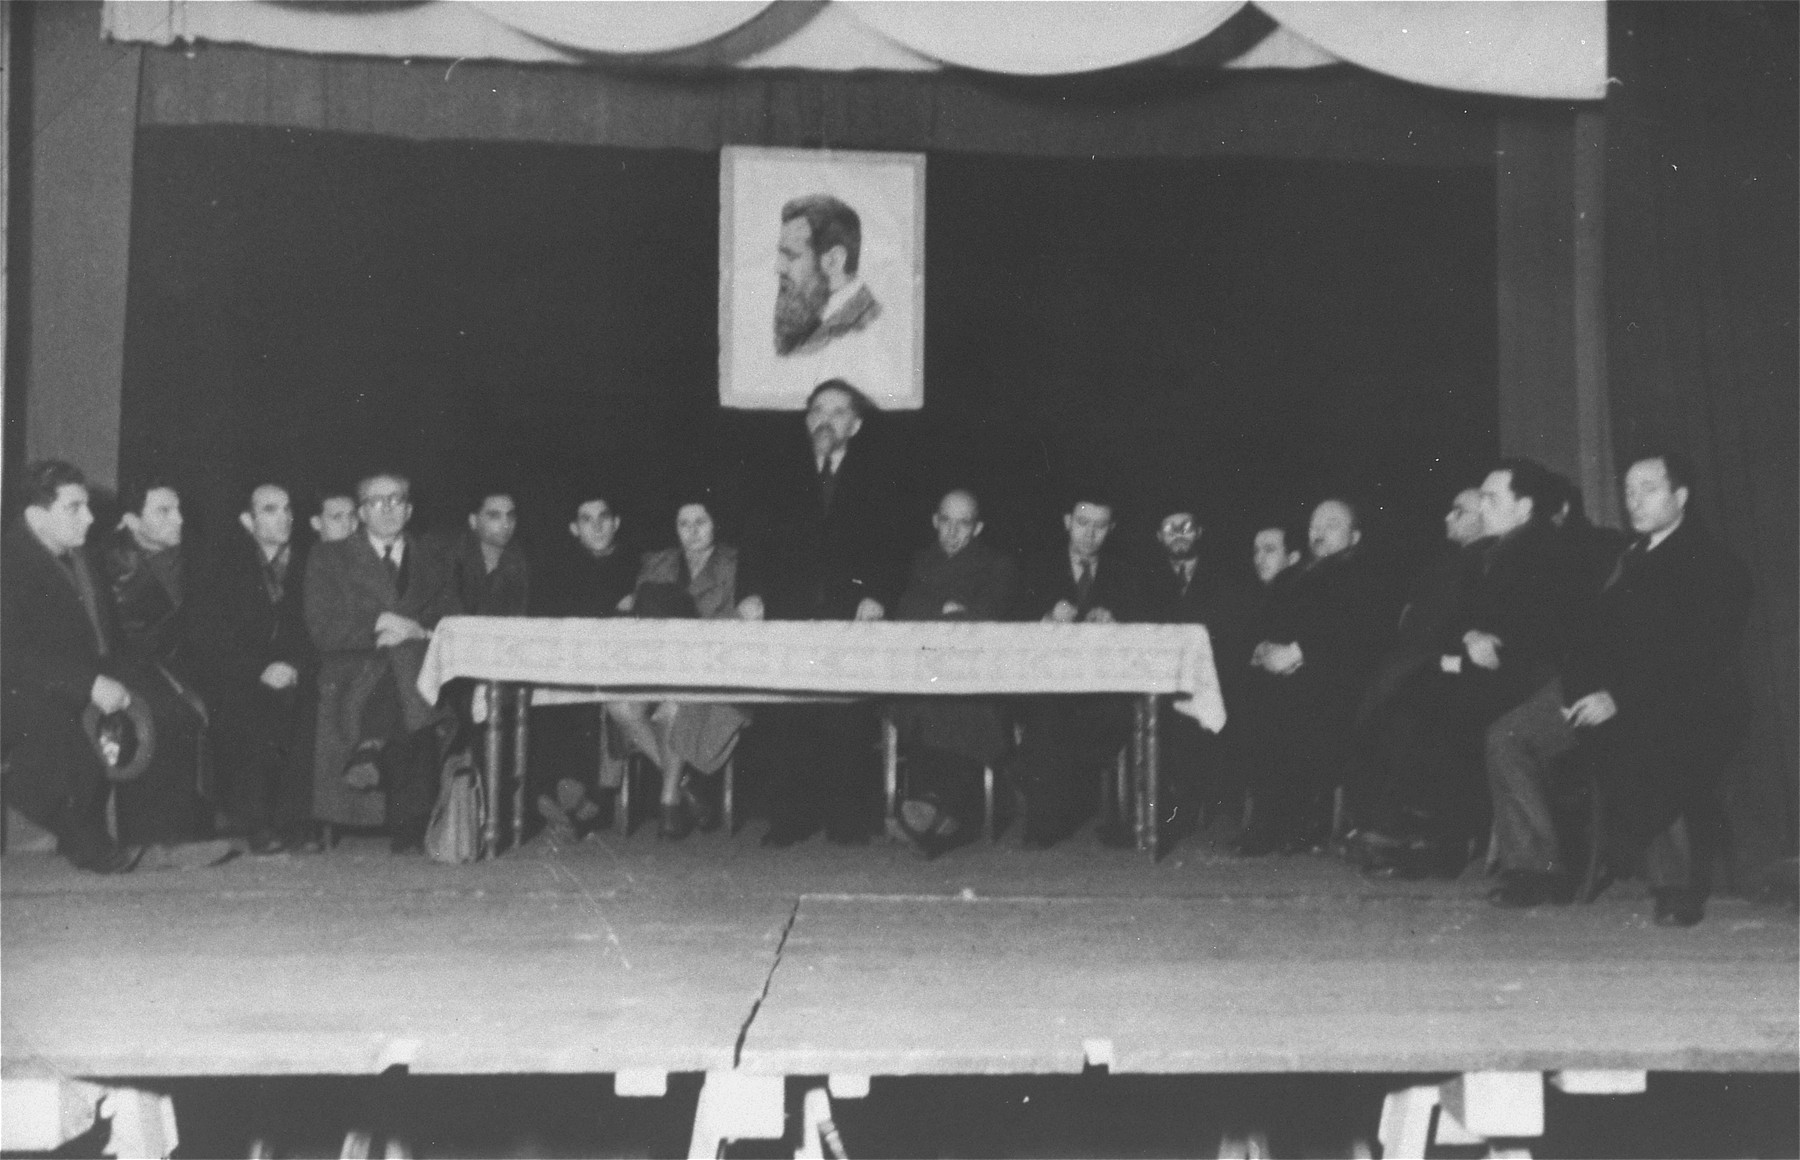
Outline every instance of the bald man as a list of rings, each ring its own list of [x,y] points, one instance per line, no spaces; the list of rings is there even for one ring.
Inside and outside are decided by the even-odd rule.
[[[1329,497],[1314,507],[1308,527],[1308,560],[1272,592],[1261,637],[1252,650],[1244,700],[1249,701],[1245,741],[1253,804],[1252,823],[1235,848],[1243,856],[1301,852],[1321,845],[1327,836],[1330,792],[1345,778],[1354,749],[1352,742],[1358,695],[1393,629],[1392,603],[1383,579],[1371,566],[1363,546],[1362,522],[1356,505],[1345,497]]]
[[[225,812],[232,831],[248,838],[252,853],[273,853],[289,846],[311,849],[315,844],[311,831],[311,772],[300,751],[310,754],[311,693],[316,657],[306,631],[301,597],[304,557],[293,541],[294,515],[289,491],[271,481],[252,488],[237,519],[238,529],[196,580],[200,596],[192,605],[192,629],[198,678],[211,713],[213,754],[221,777]]]
[[[997,764],[1008,741],[993,698],[900,698],[891,709],[901,740],[911,753],[908,799],[902,806],[902,828],[924,856],[933,857],[973,834],[971,820],[981,768]],[[932,519],[936,543],[913,556],[907,585],[898,602],[899,620],[1004,620],[1012,604],[1016,572],[1013,559],[980,540],[984,528],[975,494],[960,488],[944,494]]]

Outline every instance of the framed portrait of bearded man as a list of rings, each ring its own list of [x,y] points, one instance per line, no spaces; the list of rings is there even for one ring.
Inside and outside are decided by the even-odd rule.
[[[744,409],[803,409],[810,390],[825,379],[841,378],[855,385],[883,409],[917,409],[923,405],[924,293],[924,154],[728,147],[721,154],[720,339],[720,395],[723,406]]]

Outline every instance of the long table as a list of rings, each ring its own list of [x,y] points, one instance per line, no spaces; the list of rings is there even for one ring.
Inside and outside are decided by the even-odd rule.
[[[1153,856],[1158,852],[1158,702],[1163,696],[1211,732],[1223,728],[1225,714],[1207,631],[1196,625],[1069,625],[1033,623],[778,621],[449,617],[436,626],[417,684],[427,702],[435,702],[444,683],[460,677],[481,682],[476,703],[486,708],[488,802],[484,847],[489,856],[499,849],[500,762],[510,719],[515,771],[524,770],[526,708],[532,703],[596,696],[740,701],[934,695],[1129,694],[1137,697],[1131,752],[1137,846]],[[502,712],[510,690],[514,710]]]

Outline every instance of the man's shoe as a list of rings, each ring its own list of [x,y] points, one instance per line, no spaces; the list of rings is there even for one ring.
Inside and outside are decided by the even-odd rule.
[[[705,833],[710,833],[718,829],[721,820],[720,811],[710,780],[692,771],[684,771],[678,783],[682,801],[696,828]]]
[[[308,823],[301,823],[282,828],[281,835],[283,844],[288,851],[300,854],[316,854],[324,852],[325,844],[316,824]]]
[[[225,838],[203,841],[151,845],[145,848],[137,864],[144,871],[183,871],[208,868],[220,865],[238,856],[241,851],[240,847]]]
[[[1699,892],[1689,888],[1668,888],[1654,890],[1654,923],[1659,926],[1685,928],[1694,926],[1703,920],[1704,912],[1704,901]]]
[[[1489,893],[1488,900],[1497,907],[1512,909],[1528,908],[1548,904],[1565,905],[1573,900],[1575,887],[1566,874],[1554,872],[1510,871],[1505,874],[1501,884]]]
[[[246,843],[249,853],[258,856],[268,856],[281,853],[287,849],[287,842],[271,827],[258,827],[248,836]]]
[[[658,830],[658,838],[664,840],[680,840],[688,836],[694,829],[693,818],[684,800],[678,798],[675,802],[661,803]]]

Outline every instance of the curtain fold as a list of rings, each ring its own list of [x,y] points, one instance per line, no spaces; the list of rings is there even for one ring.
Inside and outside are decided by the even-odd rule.
[[[198,41],[233,43],[308,54],[578,64],[600,59],[676,69],[785,68],[837,72],[871,69],[913,71],[952,67],[1011,76],[1074,75],[1162,59],[1205,40],[1246,6],[1245,0],[978,3],[965,0],[776,0],[770,2],[564,3],[433,0],[393,5],[298,5],[265,0],[213,3],[196,0],[105,0],[106,30],[113,39],[164,45]],[[1309,67],[1342,61],[1406,81],[1458,91],[1562,100],[1600,99],[1606,84],[1606,10],[1602,0],[1472,3],[1257,0],[1256,6],[1281,26],[1225,63],[1230,67]]]
[[[1800,740],[1796,590],[1800,590],[1800,360],[1796,353],[1800,236],[1794,143],[1800,129],[1794,49],[1800,26],[1795,6],[1783,3],[1714,5],[1635,3],[1614,8],[1613,50],[1620,83],[1607,102],[1605,240],[1609,381],[1620,468],[1651,447],[1670,444],[1693,457],[1697,471],[1694,504],[1752,570],[1756,591],[1742,656],[1753,717],[1744,746],[1723,774],[1738,870],[1750,873],[1795,853],[1800,834],[1796,771]]]
[[[1565,100],[1593,100],[1605,97],[1607,54],[1605,5],[1597,0],[1552,3],[1512,0],[1488,0],[1482,3],[1442,3],[1431,0],[1372,0],[1350,3],[1334,0],[1258,0],[1258,6],[1284,26],[1336,57],[1389,76],[1434,87],[1498,95]]]

